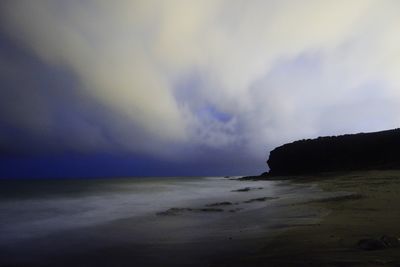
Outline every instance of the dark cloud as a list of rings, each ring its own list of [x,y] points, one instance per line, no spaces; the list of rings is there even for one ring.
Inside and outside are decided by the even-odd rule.
[[[172,0],[166,5],[158,1],[66,1],[16,0],[0,2],[0,158],[10,160],[10,169],[17,169],[18,161],[29,166],[25,174],[33,173],[59,176],[58,171],[73,175],[86,174],[85,163],[93,174],[137,175],[231,174],[263,170],[268,151],[276,146],[296,139],[335,134],[396,128],[400,122],[397,115],[400,111],[399,49],[400,45],[398,7],[394,2],[383,5],[376,1],[355,0],[348,2],[326,1],[280,2],[258,1],[245,6],[241,1],[188,1]]]

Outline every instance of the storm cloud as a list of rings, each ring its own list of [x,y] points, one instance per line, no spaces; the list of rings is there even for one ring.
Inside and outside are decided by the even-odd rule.
[[[301,138],[395,128],[400,124],[400,33],[400,2],[387,0],[317,1],[238,1],[211,0],[199,1],[172,0],[168,1],[89,0],[81,1],[10,0],[1,2],[1,31],[9,47],[1,49],[4,60],[0,64],[3,84],[0,121],[7,126],[0,133],[0,146],[11,153],[22,153],[26,150],[70,151],[95,153],[107,151],[133,153],[176,162],[188,160],[208,162],[212,161],[227,166],[235,162],[237,173],[253,164],[255,170],[263,169],[268,151],[283,143]],[[14,54],[7,59],[6,55],[11,49]],[[20,134],[22,142],[17,141],[16,131]]]

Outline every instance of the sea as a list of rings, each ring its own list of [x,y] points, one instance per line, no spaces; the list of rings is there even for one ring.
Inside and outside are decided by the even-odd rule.
[[[325,195],[317,186],[310,184],[297,184],[291,181],[247,181],[239,180],[235,177],[172,177],[166,178],[136,177],[135,178],[87,179],[0,180],[0,266],[83,266],[173,266],[184,263],[195,266],[203,266],[222,259],[222,255],[232,254],[236,251],[244,251],[243,247],[248,243],[248,249],[254,250],[258,240],[295,225],[317,223],[324,211],[303,208],[296,204]]]

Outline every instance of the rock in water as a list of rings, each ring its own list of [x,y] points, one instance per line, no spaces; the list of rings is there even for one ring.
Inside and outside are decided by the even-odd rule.
[[[225,202],[219,202],[208,204],[205,206],[208,207],[223,206],[232,205],[232,203],[227,201],[223,201]]]

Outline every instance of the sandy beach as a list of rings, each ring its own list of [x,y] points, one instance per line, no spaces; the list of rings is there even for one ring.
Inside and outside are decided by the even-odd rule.
[[[400,171],[364,171],[362,172],[336,173],[296,178],[295,182],[307,184],[314,183],[327,192],[350,192],[349,197],[335,197],[296,204],[300,207],[305,206],[329,210],[328,215],[324,216],[320,222],[312,225],[297,226],[281,233],[271,240],[265,243],[264,247],[255,255],[244,260],[236,266],[400,266],[400,248],[389,248],[371,251],[366,251],[359,248],[356,244],[362,239],[377,239],[384,235],[395,237],[400,237],[400,213],[399,209],[400,197]],[[280,177],[284,178],[295,178],[293,177]]]

